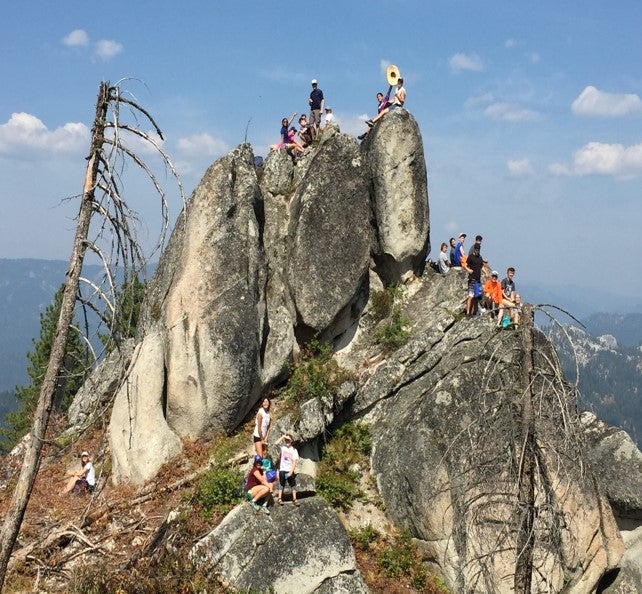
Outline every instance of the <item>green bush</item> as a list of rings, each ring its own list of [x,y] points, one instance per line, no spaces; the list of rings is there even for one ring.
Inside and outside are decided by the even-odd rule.
[[[407,326],[411,321],[402,315],[398,306],[394,306],[392,313],[389,319],[380,325],[375,332],[375,339],[386,351],[391,352],[403,346],[408,340],[410,336]]]
[[[350,538],[354,546],[363,550],[367,549],[380,538],[380,534],[370,523],[361,528],[350,529],[349,534]]]
[[[358,485],[361,474],[351,469],[355,465],[366,465],[372,445],[372,439],[369,426],[359,423],[346,423],[337,430],[330,441],[323,448],[317,481],[317,492],[334,507],[345,510],[349,509],[357,499],[363,498],[364,494]]]
[[[324,498],[333,508],[338,509],[347,510],[351,508],[355,500],[362,496],[362,492],[358,487],[358,483],[359,475],[354,472],[342,473],[332,470],[323,469],[322,467],[316,482],[316,486],[317,494]]]
[[[373,316],[376,321],[382,320],[389,316],[391,313],[394,300],[394,290],[389,290],[393,287],[388,287],[388,289],[373,292],[372,297]]]
[[[243,476],[238,472],[218,466],[214,466],[200,479],[196,492],[196,499],[207,513],[215,509],[222,512],[227,510],[231,506],[239,502],[242,497],[242,488]]]
[[[428,578],[428,572],[420,559],[415,546],[408,532],[403,532],[390,544],[383,549],[379,557],[378,562],[384,573],[388,578],[397,578],[402,576],[406,576],[410,577],[413,588],[423,591],[427,584]]]
[[[331,346],[314,338],[303,348],[299,357],[290,367],[290,378],[287,385],[278,392],[288,402],[292,404],[298,404],[310,399],[323,397],[334,393],[343,382],[351,379],[350,374],[341,368],[333,358]]]

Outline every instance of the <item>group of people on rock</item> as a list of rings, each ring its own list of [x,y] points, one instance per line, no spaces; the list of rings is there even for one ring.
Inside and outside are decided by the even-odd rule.
[[[277,502],[279,506],[284,504],[283,494],[286,482],[290,488],[293,505],[298,508],[300,504],[297,500],[296,479],[296,469],[299,458],[298,450],[294,447],[292,436],[284,433],[274,444],[279,450],[278,472],[272,469],[272,461],[268,455],[268,444],[271,427],[270,404],[270,399],[266,397],[262,402],[255,418],[253,437],[255,452],[252,466],[245,481],[246,498],[255,510],[269,514],[268,504],[277,485]]]
[[[309,106],[309,121],[305,113],[298,118],[299,129],[291,125],[298,112],[294,112],[290,118],[284,117],[281,123],[280,138],[279,142],[270,146],[270,150],[286,149],[295,159],[304,153],[306,148],[312,144],[318,133],[329,125],[336,122],[335,117],[330,107],[326,106],[323,92],[318,86],[317,79],[312,79],[311,83],[312,89],[308,100]],[[322,127],[321,121],[325,110],[325,120]]]
[[[518,326],[520,321],[521,307],[521,296],[517,293],[513,278],[515,274],[515,267],[509,267],[506,272],[506,276],[500,283],[498,271],[489,269],[488,261],[481,256],[481,246],[483,239],[481,235],[476,235],[474,243],[466,253],[464,246],[467,234],[461,233],[457,240],[451,236],[449,244],[441,243],[438,259],[436,263],[429,262],[434,269],[442,274],[447,274],[451,268],[460,268],[468,271],[468,286],[466,298],[466,316],[471,317],[481,313],[489,312],[491,316],[497,320],[497,325],[505,327],[511,324]]]
[[[324,92],[319,88],[317,79],[311,79],[312,90],[309,96],[309,119],[304,113],[298,118],[299,129],[292,125],[297,112],[293,113],[290,118],[284,117],[281,122],[280,139],[277,143],[270,145],[270,150],[284,149],[296,159],[304,153],[306,149],[313,143],[317,135],[329,125],[337,123],[331,108],[325,105]],[[406,92],[403,78],[399,77],[392,99],[381,92],[377,93],[377,115],[365,122],[370,128],[386,114],[393,110],[404,106],[406,99]],[[363,140],[369,131],[358,136],[359,140]],[[322,117],[325,111],[325,119],[322,126]]]

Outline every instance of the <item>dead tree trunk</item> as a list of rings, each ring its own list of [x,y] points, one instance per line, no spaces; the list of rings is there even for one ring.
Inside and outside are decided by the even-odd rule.
[[[522,380],[523,389],[521,403],[521,456],[519,468],[519,481],[518,492],[519,520],[517,535],[516,561],[514,581],[514,591],[518,594],[530,594],[532,581],[534,542],[535,497],[535,447],[532,381],[533,373],[533,323],[532,308],[529,304],[523,307],[522,335],[523,349]]]
[[[29,441],[16,487],[0,532],[0,590],[2,589],[10,556],[18,534],[33,487],[39,466],[43,443],[52,408],[52,402],[60,371],[65,355],[68,331],[73,320],[81,270],[87,247],[87,241],[94,204],[94,193],[104,138],[107,111],[109,103],[109,85],[103,81],[98,94],[91,144],[73,248],[62,300],[60,315],[48,365],[41,389]]]

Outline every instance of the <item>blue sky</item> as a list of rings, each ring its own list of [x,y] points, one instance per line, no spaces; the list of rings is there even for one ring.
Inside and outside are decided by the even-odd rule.
[[[306,111],[311,79],[316,77],[344,132],[356,135],[367,129],[363,121],[375,112],[375,91],[385,89],[384,67],[396,63],[405,79],[407,106],[421,125],[427,162],[433,255],[442,241],[460,232],[484,235],[484,255],[501,271],[511,264],[517,268],[516,281],[528,284],[570,284],[585,292],[595,284],[621,295],[642,295],[642,268],[630,251],[642,227],[642,8],[640,0],[600,1],[414,1],[326,2],[315,5],[297,2],[122,2],[99,3],[61,0],[7,4],[0,25],[2,89],[0,97],[0,258],[68,258],[78,203],[62,199],[80,193],[98,84],[133,77],[124,85],[155,117],[165,136],[164,147],[181,173],[188,196],[210,163],[247,138],[257,154],[265,155],[269,144],[277,141],[282,116]],[[158,223],[154,198],[132,177],[129,200],[153,233]],[[182,208],[176,190],[168,180],[167,187],[173,216]]]

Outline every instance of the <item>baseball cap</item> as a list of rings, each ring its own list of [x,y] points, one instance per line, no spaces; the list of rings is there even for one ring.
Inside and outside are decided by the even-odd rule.
[[[317,84],[317,80],[316,79],[312,79],[311,82],[311,84]]]
[[[466,238],[466,234],[464,233],[460,233],[459,237],[461,237]]]
[[[499,275],[497,271],[493,270],[491,274],[491,276],[493,276],[498,277]]]
[[[85,456],[89,457],[89,453],[87,451],[83,451],[81,454],[81,457],[85,457]]]

